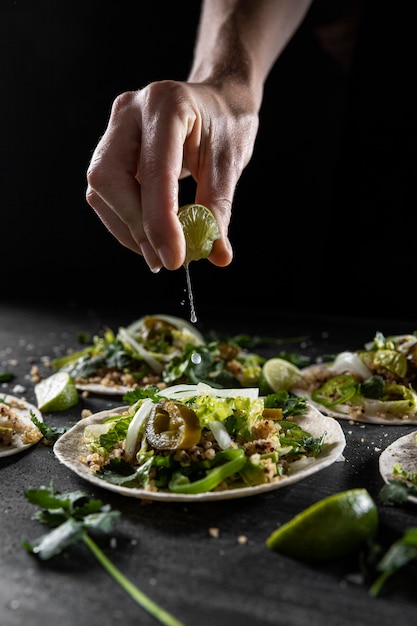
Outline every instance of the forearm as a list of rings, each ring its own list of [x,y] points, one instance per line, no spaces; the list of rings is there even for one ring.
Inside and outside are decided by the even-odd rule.
[[[242,84],[251,91],[255,109],[260,108],[264,83],[273,65],[303,20],[313,0],[204,0],[202,8],[193,64],[188,78],[189,82],[209,83],[222,86],[226,83]]]

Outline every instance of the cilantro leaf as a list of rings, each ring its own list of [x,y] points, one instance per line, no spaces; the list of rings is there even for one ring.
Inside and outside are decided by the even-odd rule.
[[[295,416],[304,414],[307,410],[306,398],[296,396],[286,391],[279,391],[281,392],[269,394],[265,397],[264,404],[265,408],[282,408],[283,417],[285,418],[291,415]]]
[[[79,541],[84,543],[111,577],[133,600],[165,626],[184,626],[184,624],[165,611],[144,594],[120,572],[106,556],[89,534],[88,530],[95,529],[105,532],[109,532],[120,515],[120,511],[112,511],[110,505],[103,505],[101,500],[89,499],[87,495],[80,491],[62,493],[55,491],[52,482],[49,487],[30,488],[24,493],[27,500],[33,504],[40,506],[42,510],[38,512],[33,518],[53,529],[32,542],[22,538],[21,546],[43,561],[47,560],[67,550]]]
[[[403,481],[394,478],[382,487],[379,493],[379,498],[384,505],[393,506],[398,505],[402,505],[406,503],[409,495],[413,495],[417,496],[417,486],[407,484]]]
[[[7,382],[13,379],[15,375],[10,372],[0,372],[0,382]]]
[[[373,583],[369,591],[370,595],[375,596],[380,592],[382,587],[389,577],[390,577],[402,567],[406,565],[411,561],[417,558],[417,527],[407,529],[401,538],[392,544],[377,565],[377,570],[380,574]]]
[[[31,410],[30,412],[31,420],[42,434],[45,439],[50,442],[53,443],[63,434],[66,432],[67,428],[65,427],[53,427],[49,425],[45,422],[40,421],[37,417],[35,413]]]

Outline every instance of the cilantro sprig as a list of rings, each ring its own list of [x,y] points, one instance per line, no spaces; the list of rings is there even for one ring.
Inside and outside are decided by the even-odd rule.
[[[0,382],[6,382],[10,381],[14,378],[14,374],[10,372],[4,371],[6,372],[0,372]]]
[[[417,559],[417,527],[407,528],[402,537],[401,537],[391,545],[378,563],[376,569],[378,575],[372,584],[369,590],[369,594],[374,597],[378,595],[386,581],[401,568],[413,560]]]
[[[51,444],[55,443],[60,436],[66,432],[67,428],[65,427],[53,427],[47,423],[39,420],[35,413],[31,410],[30,412],[31,420],[42,434],[45,440]]]
[[[110,505],[103,505],[101,500],[91,499],[81,491],[62,493],[55,491],[51,482],[50,487],[29,488],[25,493],[25,497],[31,503],[42,508],[34,514],[34,519],[53,529],[32,542],[22,539],[21,544],[29,552],[36,556],[41,560],[47,560],[67,550],[81,540],[89,549],[106,571],[132,599],[164,626],[186,626],[168,613],[148,597],[116,568],[89,534],[93,530],[109,532],[120,515],[119,511],[111,509]]]
[[[363,561],[362,564],[366,577],[372,580],[369,590],[369,594],[374,597],[379,595],[387,580],[393,576],[396,572],[411,562],[417,559],[417,527],[410,527],[405,530],[401,536],[384,551],[377,543],[372,544],[369,548],[368,558]],[[379,490],[379,499],[382,505],[387,506],[404,506],[408,500],[408,495],[417,495],[417,486],[408,484],[398,478],[394,480],[390,480]]]
[[[382,504],[389,506],[401,506],[407,502],[409,496],[417,496],[417,485],[407,484],[406,482],[399,479],[391,479],[381,489],[379,493],[379,498]]]

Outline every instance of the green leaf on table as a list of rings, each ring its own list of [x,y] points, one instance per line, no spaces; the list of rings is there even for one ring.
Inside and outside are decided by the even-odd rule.
[[[409,485],[400,480],[391,480],[382,487],[379,493],[379,498],[382,504],[389,506],[403,505],[407,502],[408,496],[412,495],[417,496],[417,487],[413,485]]]
[[[14,374],[10,372],[0,372],[0,382],[7,382],[13,379],[14,378]]]
[[[67,550],[73,545],[82,541],[112,578],[130,597],[164,626],[183,626],[185,625],[160,607],[144,594],[116,568],[88,533],[92,529],[99,530],[106,533],[112,529],[115,522],[120,516],[120,511],[112,511],[110,505],[103,505],[101,500],[91,499],[81,491],[62,493],[55,491],[51,481],[50,487],[28,488],[24,495],[30,503],[37,505],[42,508],[33,516],[36,520],[52,528],[50,532],[31,542],[22,538],[21,543],[26,550],[44,561],[49,559]]]
[[[377,565],[376,569],[379,574],[369,590],[370,595],[375,596],[379,594],[383,586],[389,577],[413,560],[417,558],[417,526],[406,530],[402,537],[391,545]]]
[[[45,439],[53,444],[60,436],[66,432],[67,428],[65,427],[53,427],[46,423],[39,420],[34,412],[31,410],[30,412],[31,420],[42,434]]]

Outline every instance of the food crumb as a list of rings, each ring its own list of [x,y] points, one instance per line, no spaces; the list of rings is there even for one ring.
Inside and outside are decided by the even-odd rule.
[[[212,528],[209,528],[209,534],[214,538],[218,538],[219,536],[219,529],[214,527],[210,527]]]
[[[242,545],[246,544],[248,540],[247,536],[243,535],[239,535],[237,539],[237,542]]]
[[[36,383],[40,382],[41,378],[42,378],[40,374],[39,369],[37,365],[35,365],[31,368],[30,372],[31,380],[32,383]]]
[[[88,409],[83,409],[81,413],[81,418],[84,419],[92,415],[92,411]]]
[[[23,385],[18,384],[14,386],[12,390],[12,393],[16,394],[20,394],[25,393],[26,389]]]

